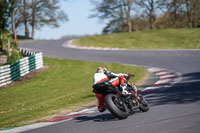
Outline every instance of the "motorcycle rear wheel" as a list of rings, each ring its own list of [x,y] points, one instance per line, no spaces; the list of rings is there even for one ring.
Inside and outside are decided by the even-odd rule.
[[[126,105],[125,103],[120,104],[119,101],[120,100],[119,97],[118,97],[113,94],[109,94],[105,96],[105,102],[106,106],[108,109],[112,114],[114,116],[120,119],[125,119],[127,118],[129,114],[129,110]]]

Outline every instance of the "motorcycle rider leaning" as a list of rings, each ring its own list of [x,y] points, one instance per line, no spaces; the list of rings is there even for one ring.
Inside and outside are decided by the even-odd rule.
[[[105,105],[104,104],[104,95],[106,91],[116,91],[116,87],[120,87],[122,94],[126,95],[130,93],[127,90],[127,86],[124,82],[124,76],[128,77],[129,78],[134,75],[127,73],[129,74],[125,74],[119,73],[121,74],[116,74],[112,72],[110,72],[104,67],[98,67],[96,73],[94,74],[93,89],[94,89],[93,92],[95,93],[98,100],[98,109],[100,112],[104,112],[106,109]],[[108,88],[110,89],[108,90],[104,90]]]

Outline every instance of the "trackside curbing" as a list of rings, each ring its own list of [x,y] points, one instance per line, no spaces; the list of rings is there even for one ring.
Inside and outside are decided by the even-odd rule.
[[[0,87],[7,85],[18,79],[35,70],[39,69],[43,67],[43,55],[40,51],[40,53],[37,53],[29,51],[22,49],[19,50],[25,55],[28,55],[28,57],[25,57],[11,64],[0,67]]]

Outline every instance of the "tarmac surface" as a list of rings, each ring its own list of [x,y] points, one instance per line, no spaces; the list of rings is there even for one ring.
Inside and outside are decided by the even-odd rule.
[[[79,116],[71,120],[32,130],[26,131],[28,133],[99,133],[105,132],[114,133],[128,133],[132,132],[141,133],[199,133],[200,129],[200,50],[120,50],[113,51],[107,50],[89,50],[68,48],[62,47],[65,42],[74,38],[63,38],[59,40],[46,40],[30,41],[20,42],[20,47],[37,52],[43,52],[44,56],[56,58],[101,62],[110,62],[146,66],[163,68],[171,70],[175,72],[181,73],[183,79],[171,87],[166,89],[156,89],[156,90],[144,93],[145,96],[150,105],[150,111],[143,113],[139,111],[124,120],[120,120],[116,119],[107,111],[103,113],[92,113],[85,116]]]

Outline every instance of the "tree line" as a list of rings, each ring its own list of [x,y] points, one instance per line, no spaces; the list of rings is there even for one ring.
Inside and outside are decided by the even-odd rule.
[[[131,32],[136,30],[153,29],[176,28],[184,28],[188,27],[191,28],[195,28],[200,27],[200,0],[90,0],[94,7],[93,12],[90,17],[97,17],[107,23],[103,30],[104,33],[123,32]]]
[[[10,31],[15,35],[18,28],[19,30],[23,29],[26,37],[29,38],[29,37],[34,38],[35,34],[35,29],[38,28],[38,29],[46,25],[47,25],[55,27],[59,27],[59,21],[63,22],[68,20],[66,13],[60,9],[60,5],[59,0],[0,0],[0,29]]]

